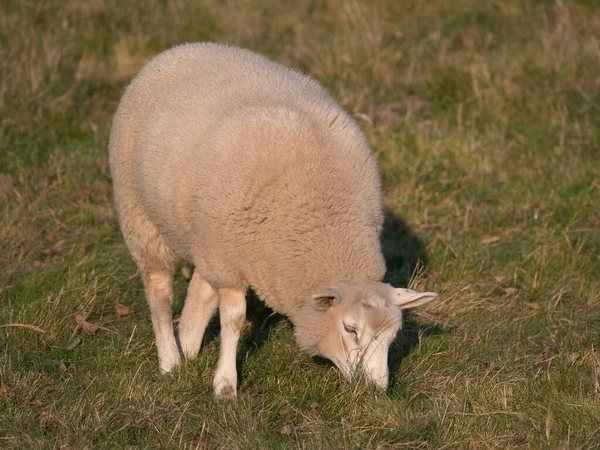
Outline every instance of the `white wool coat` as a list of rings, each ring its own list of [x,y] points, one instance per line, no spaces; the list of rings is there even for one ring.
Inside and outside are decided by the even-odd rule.
[[[361,130],[318,83],[304,75],[250,51],[209,43],[181,45],[162,53],[149,62],[127,88],[115,118],[110,145],[110,164],[121,227],[136,260],[146,266],[159,265],[176,257],[187,258],[214,288],[253,288],[270,307],[297,322],[309,314],[310,295],[320,292],[339,281],[380,281],[386,271],[379,241],[383,218],[380,179],[374,157]],[[318,334],[319,330],[305,330],[302,335]]]

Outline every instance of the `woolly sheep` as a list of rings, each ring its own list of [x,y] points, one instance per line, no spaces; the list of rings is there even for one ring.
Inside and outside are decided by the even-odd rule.
[[[172,324],[173,271],[176,258],[184,258],[195,265],[179,325],[180,346],[186,358],[196,357],[208,322],[218,306],[221,325],[220,356],[213,385],[217,396],[235,396],[237,387],[236,350],[246,311],[245,293],[249,285],[270,308],[285,315],[293,322],[295,338],[300,347],[311,355],[320,355],[333,361],[345,377],[351,378],[360,366],[366,378],[385,389],[388,382],[387,349],[401,326],[401,310],[423,304],[438,296],[434,293],[419,293],[381,283],[386,269],[379,242],[383,219],[380,180],[375,159],[359,127],[315,80],[250,51],[209,43],[179,45],[158,55],[145,66],[128,87],[117,110],[110,137],[110,165],[119,220],[127,246],[141,271],[156,339],[160,372],[167,373],[181,362]]]

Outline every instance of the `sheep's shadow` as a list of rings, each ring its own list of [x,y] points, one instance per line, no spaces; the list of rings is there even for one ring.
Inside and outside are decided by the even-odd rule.
[[[387,270],[384,281],[398,287],[404,287],[409,285],[411,279],[415,273],[424,273],[428,263],[428,256],[424,243],[408,225],[403,219],[388,209],[385,215],[384,227],[381,239],[382,249],[386,262]],[[393,387],[397,381],[397,373],[403,359],[428,336],[441,334],[445,331],[437,325],[419,322],[415,320],[410,311],[406,311],[403,316],[403,326],[389,350],[388,362],[390,373],[389,387]]]
[[[424,269],[428,261],[426,249],[422,241],[406,223],[403,219],[396,215],[391,210],[385,210],[384,226],[381,237],[382,249],[386,261],[387,269],[384,281],[397,286],[408,286],[411,278],[416,271]],[[252,354],[260,350],[268,340],[271,329],[286,318],[282,315],[274,312],[259,299],[253,291],[249,290],[247,294],[247,321],[253,325],[241,336],[237,359],[238,373],[241,379],[243,361]],[[390,386],[396,382],[396,374],[402,359],[408,355],[415,346],[428,336],[442,333],[442,329],[436,325],[417,323],[408,312],[405,316],[403,329],[390,349],[389,357],[390,379]],[[217,314],[209,323],[203,341],[203,347],[214,341],[219,334],[220,327]],[[315,357],[314,361],[321,364],[332,364],[325,359]]]
[[[248,357],[262,348],[268,341],[271,329],[284,320],[287,320],[285,316],[275,312],[263,303],[251,289],[247,296],[247,321],[251,322],[251,327],[249,331],[244,333],[238,354],[238,373],[241,374],[241,364]]]
[[[390,347],[388,357],[388,364],[390,376],[389,381],[389,388],[393,388],[399,380],[398,373],[402,360],[412,352],[414,348],[420,346],[423,340],[430,336],[439,335],[445,333],[444,329],[438,325],[434,324],[425,324],[416,322],[413,317],[409,312],[404,314],[403,322],[403,327]]]
[[[407,287],[412,277],[416,272],[425,268],[428,263],[428,256],[425,246],[422,241],[403,219],[390,210],[386,210],[384,222],[384,226],[381,237],[381,243],[387,269],[384,281],[398,287]]]

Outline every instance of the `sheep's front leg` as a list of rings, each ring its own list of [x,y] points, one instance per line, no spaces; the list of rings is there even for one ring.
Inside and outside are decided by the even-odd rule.
[[[144,270],[143,277],[147,300],[149,305],[158,353],[159,365],[160,372],[164,374],[169,372],[180,363],[180,357],[173,330],[171,305],[173,296],[173,280],[172,273],[164,270]]]
[[[197,271],[194,271],[188,290],[179,326],[179,337],[182,350],[186,358],[193,358],[198,354],[207,325],[215,311],[218,303],[218,294],[207,281],[202,278]]]
[[[245,322],[246,308],[245,294],[243,291],[234,289],[221,289],[219,292],[219,306],[221,330],[220,356],[213,384],[215,390],[215,394],[220,397],[235,397],[237,392],[237,375],[236,362],[237,346],[239,339],[241,330]]]

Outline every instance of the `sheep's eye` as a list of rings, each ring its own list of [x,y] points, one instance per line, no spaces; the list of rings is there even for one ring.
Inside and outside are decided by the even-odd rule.
[[[344,325],[344,329],[348,334],[352,334],[357,335],[357,333],[356,328],[349,326],[345,324]]]

